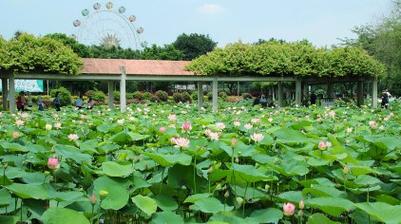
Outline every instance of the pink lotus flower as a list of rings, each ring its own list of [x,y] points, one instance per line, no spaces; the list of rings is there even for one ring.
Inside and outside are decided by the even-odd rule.
[[[295,205],[291,203],[284,203],[283,208],[283,212],[285,216],[292,216],[294,214],[295,210]]]
[[[369,121],[369,125],[372,129],[376,129],[377,127],[377,122],[375,121]]]
[[[248,123],[244,125],[244,128],[248,130],[252,128],[253,126],[250,124]]]
[[[334,111],[329,111],[328,114],[329,117],[334,118],[335,118],[336,114],[336,112]]]
[[[57,129],[61,129],[61,125],[62,126],[60,122],[56,122],[58,123],[55,123],[54,127]]]
[[[256,124],[260,122],[260,119],[258,118],[253,118],[252,120],[251,118],[251,123]]]
[[[76,134],[69,134],[68,137],[69,140],[72,141],[77,141],[79,138],[80,137]]]
[[[180,137],[175,137],[171,139],[172,144],[176,145],[175,146],[175,147],[180,148],[187,148],[189,147],[189,143],[190,143],[189,139],[184,138]]]
[[[16,125],[19,126],[23,126],[24,125],[24,121],[19,119],[17,120],[16,121]]]
[[[190,122],[185,122],[182,124],[182,128],[184,132],[185,131],[188,132],[192,130],[192,126]]]
[[[209,129],[208,128],[205,132],[205,135],[210,138],[210,139],[215,141],[219,140],[219,133],[215,132],[213,132]]]
[[[175,114],[171,114],[168,116],[168,120],[171,122],[175,122],[177,120],[177,116]]]
[[[15,131],[12,133],[13,140],[14,139],[18,139],[21,135],[19,132]]]
[[[320,150],[324,150],[332,146],[331,142],[327,141],[320,141],[318,145],[318,147]]]
[[[238,121],[234,121],[233,124],[235,127],[238,127],[242,124]]]
[[[225,129],[225,124],[221,122],[219,122],[215,124],[217,128],[221,130]]]
[[[262,141],[264,138],[263,134],[261,134],[255,133],[250,136],[250,137],[253,141],[257,143]]]
[[[59,162],[58,158],[52,157],[50,158],[48,158],[48,162],[47,165],[49,169],[54,170],[58,169],[59,167]]]
[[[166,132],[166,128],[164,127],[160,127],[159,130],[159,132],[164,133]]]

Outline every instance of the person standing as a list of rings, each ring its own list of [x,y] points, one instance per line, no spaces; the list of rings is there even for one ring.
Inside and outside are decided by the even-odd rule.
[[[26,103],[25,95],[23,91],[22,90],[19,94],[19,96],[17,98],[17,103],[16,101],[18,111],[25,111],[25,107]]]
[[[387,109],[389,105],[389,100],[391,96],[391,95],[388,91],[387,89],[383,91],[381,99],[382,100],[381,104],[382,108],[386,108]]]
[[[91,109],[89,110],[93,109],[94,105],[95,105],[95,101],[91,98],[93,97],[89,97],[87,105],[88,109]]]
[[[38,110],[40,111],[44,111],[44,104],[42,99],[41,96],[38,96]]]
[[[82,96],[81,94],[75,102],[75,105],[77,109],[82,109],[83,107],[83,102],[84,104],[82,97]]]
[[[61,109],[60,110],[61,106],[61,102],[59,94],[59,92],[56,92],[55,99],[54,97],[53,103],[56,110],[56,111],[60,111]]]
[[[313,91],[312,94],[310,96],[310,101],[311,105],[315,105],[317,100],[317,96]]]

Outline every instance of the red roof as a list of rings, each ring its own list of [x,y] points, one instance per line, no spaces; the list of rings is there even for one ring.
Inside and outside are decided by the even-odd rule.
[[[194,73],[186,70],[185,67],[191,62],[187,61],[178,61],[156,60],[138,60],[116,59],[105,59],[83,58],[84,65],[81,74],[92,74],[117,75],[121,74],[120,66],[125,66],[127,76],[128,75],[194,75]]]

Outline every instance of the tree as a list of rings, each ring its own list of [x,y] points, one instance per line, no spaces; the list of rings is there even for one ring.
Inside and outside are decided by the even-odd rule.
[[[348,47],[329,49],[315,47],[307,41],[303,41],[291,43],[282,43],[275,41],[271,41],[257,45],[238,43],[229,45],[224,48],[219,48],[206,55],[200,57],[191,62],[187,69],[201,75],[250,75],[273,76],[296,76],[301,77],[305,76],[324,77],[337,77],[346,76],[375,77],[384,74],[384,66],[372,57],[368,55],[365,50],[355,47]]]
[[[186,60],[192,60],[211,51],[217,46],[217,42],[215,42],[207,35],[198,34],[194,33],[188,35],[184,33],[179,36],[173,44],[175,48],[183,52],[185,61]]]
[[[161,47],[154,44],[150,47],[148,47],[144,49],[141,55],[141,59],[152,60],[181,60],[184,58],[184,54],[180,51],[175,48],[174,45],[165,45]]]
[[[401,47],[401,0],[396,0],[394,3],[392,12],[386,17],[380,20],[374,25],[365,25],[354,28],[353,32],[357,35],[357,39],[347,39],[343,40],[343,44],[347,46],[356,46],[364,49],[384,64],[385,64],[387,72],[384,78],[380,82],[380,89],[388,88],[394,95],[401,95],[401,51],[399,50]]]
[[[67,34],[59,33],[52,33],[54,34],[49,34],[44,37],[47,37],[56,40],[71,48],[77,55],[83,58],[90,57],[90,49],[85,45],[80,43],[75,39],[66,35]]]
[[[37,37],[22,32],[18,37],[14,38],[9,41],[2,41],[0,54],[4,54],[4,57],[8,60],[2,60],[0,66],[1,70],[12,73],[19,72],[23,73],[30,72],[52,73],[61,74],[69,74],[73,75],[78,74],[82,65],[81,59],[68,47],[63,44],[63,43],[48,37]]]

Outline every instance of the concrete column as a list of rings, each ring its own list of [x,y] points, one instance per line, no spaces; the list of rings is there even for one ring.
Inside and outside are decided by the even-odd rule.
[[[108,105],[110,109],[113,109],[114,107],[114,94],[113,96],[114,88],[114,82],[110,80],[109,82],[108,80]]]
[[[357,86],[357,104],[358,106],[362,106],[363,104],[363,81],[358,81]]]
[[[6,111],[8,108],[7,102],[8,94],[8,82],[7,78],[2,78],[2,106],[4,111]]]
[[[218,83],[217,78],[214,78],[212,84],[212,111],[214,112],[218,112]]]
[[[377,108],[378,104],[378,82],[377,77],[375,77],[372,83],[372,108],[375,109]]]
[[[278,92],[277,94],[278,106],[281,107],[283,106],[283,91],[282,82],[278,82]]]
[[[121,112],[125,112],[127,107],[126,96],[126,71],[124,66],[120,66],[121,75],[120,84],[120,108]]]
[[[297,79],[296,82],[296,90],[295,97],[296,105],[301,106],[302,96],[302,83],[301,79]]]
[[[237,85],[237,96],[240,96],[240,83],[238,80]]]
[[[198,93],[197,91],[198,95],[197,93],[198,97],[198,109],[201,109],[203,106],[203,83],[201,82],[197,82],[197,87]]]
[[[9,108],[11,113],[16,113],[16,101],[15,96],[16,98],[15,87],[15,82],[14,75],[11,75],[9,79]]]

